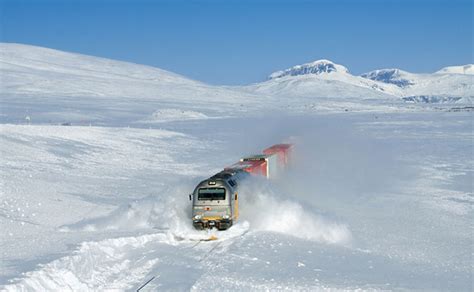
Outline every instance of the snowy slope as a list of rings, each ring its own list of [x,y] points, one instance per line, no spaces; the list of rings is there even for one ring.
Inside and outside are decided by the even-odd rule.
[[[157,68],[26,45],[5,43],[0,45],[0,96],[2,103],[0,110],[0,121],[12,123],[43,123],[86,125],[150,125],[179,120],[193,120],[247,115],[260,115],[262,111],[283,112],[345,111],[349,109],[359,111],[400,111],[400,106],[389,96],[389,104],[382,89],[396,86],[381,84],[362,78],[352,76],[341,67],[335,66],[340,72],[312,72],[320,74],[321,78],[312,78],[306,83],[307,76],[285,76],[273,79],[268,83],[248,87],[210,86]],[[378,99],[383,96],[383,102],[361,100],[368,97]],[[335,99],[313,98],[322,96],[339,97]],[[380,86],[380,90],[369,89]],[[318,94],[314,94],[316,85]]]
[[[155,112],[178,111],[184,106],[194,112],[193,117],[216,117],[259,112],[264,104],[278,110],[289,110],[287,104],[291,103],[290,108],[302,108],[310,106],[317,100],[319,109],[343,109],[348,107],[340,102],[349,103],[349,108],[374,108],[374,104],[364,105],[364,99],[377,99],[383,102],[396,102],[398,98],[405,98],[410,101],[425,100],[435,102],[470,102],[472,98],[472,78],[470,65],[445,68],[434,74],[413,74],[397,69],[383,69],[356,76],[352,75],[347,68],[327,60],[321,60],[297,66],[271,74],[268,81],[240,87],[210,86],[167,71],[152,67],[19,44],[2,43],[0,47],[0,70],[1,74],[0,95],[3,101],[3,114],[0,118],[12,122],[23,121],[27,116],[37,122],[55,122],[96,123],[121,120],[124,124],[139,121],[163,121],[156,118]],[[87,107],[91,102],[97,105],[93,110]],[[320,98],[335,98],[331,102]]]
[[[450,102],[470,103],[472,82],[459,74],[440,74],[438,79],[422,79],[405,72],[397,71],[411,80],[417,80],[417,86],[403,88],[380,78],[385,75],[379,72],[367,78],[352,75],[347,68],[326,60],[317,61],[273,73],[268,81],[247,86],[210,86],[157,68],[26,45],[5,43],[0,45],[0,97],[2,101],[0,120],[4,122],[23,123],[63,123],[100,125],[109,123],[127,125],[160,123],[178,120],[201,119],[246,115],[258,115],[264,110],[270,110],[274,112],[341,111],[353,110],[360,111],[397,111],[404,108],[402,97],[409,101]],[[453,85],[447,89],[445,82]]]
[[[93,96],[98,97],[115,97],[119,96],[139,98],[156,97],[161,97],[159,89],[170,86],[179,87],[195,87],[201,84],[172,73],[152,67],[64,52],[45,48],[16,44],[3,43],[0,47],[0,55],[2,75],[2,93],[41,96],[51,95],[73,97]]]
[[[217,86],[211,86],[153,67],[70,53],[39,47],[18,44],[2,43],[0,47],[0,70],[1,76],[0,93],[3,103],[4,114],[8,112],[9,120],[17,122],[28,116],[35,122],[80,122],[85,123],[119,119],[129,123],[133,121],[153,118],[153,112],[160,110],[175,110],[185,105],[202,115],[221,116],[235,112],[247,111],[246,107],[258,108],[262,103],[255,103],[256,96]],[[95,105],[92,109],[87,106],[92,103]]]
[[[443,68],[436,72],[436,73],[443,74],[465,74],[474,75],[474,65],[472,64],[466,64],[468,65],[458,66],[451,66]]]

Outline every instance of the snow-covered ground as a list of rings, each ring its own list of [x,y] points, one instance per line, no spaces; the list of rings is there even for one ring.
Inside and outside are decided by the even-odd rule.
[[[192,121],[161,124],[161,129],[73,126],[1,125],[2,188],[1,217],[2,282],[6,291],[31,290],[135,290],[148,280],[155,277],[145,288],[197,290],[218,289],[422,289],[469,291],[472,287],[472,132],[472,115],[467,113],[381,114],[374,113],[276,117]],[[237,160],[240,154],[257,153],[262,147],[294,135],[298,148],[295,166],[284,182],[250,181],[242,192],[242,220],[228,231],[214,232],[220,240],[201,243],[195,239],[208,237],[208,233],[192,230],[187,195],[198,181]]]
[[[294,94],[285,97],[279,88],[275,94],[260,94],[249,87],[241,88],[206,85],[156,68],[19,45],[1,45],[0,184],[0,291],[135,291],[148,282],[140,291],[175,290],[414,290],[471,291],[473,287],[473,141],[472,105],[430,105],[408,104],[399,98],[369,91],[372,84],[390,89],[397,85],[346,75],[347,81],[291,75],[277,76],[290,84],[302,82],[304,88],[314,90],[309,84],[325,84],[328,96],[318,97]],[[236,161],[243,155],[259,153],[263,148],[290,139],[296,146],[293,166],[283,180],[248,179],[240,192],[241,219],[227,231],[197,231],[192,228],[188,195],[197,183]],[[456,66],[439,73],[453,74],[466,81]],[[312,73],[329,67],[296,68]],[[211,235],[218,236],[216,241],[198,241]]]

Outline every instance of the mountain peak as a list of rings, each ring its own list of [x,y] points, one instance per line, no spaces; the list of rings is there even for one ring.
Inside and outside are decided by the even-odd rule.
[[[316,75],[325,74],[329,74],[334,72],[347,73],[349,72],[347,68],[341,65],[336,64],[333,62],[325,59],[321,59],[316,61],[299,65],[294,66],[285,70],[278,71],[273,73],[269,76],[269,79],[275,79],[287,76],[294,76],[314,74]]]
[[[393,84],[399,87],[406,87],[414,84],[407,78],[408,72],[395,68],[391,68],[389,69],[381,69],[362,74],[361,77],[369,79],[386,83]]]

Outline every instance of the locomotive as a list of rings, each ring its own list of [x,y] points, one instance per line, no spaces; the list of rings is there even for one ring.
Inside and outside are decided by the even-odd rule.
[[[263,154],[261,154],[245,157],[238,162],[226,168],[220,172],[202,181],[198,184],[189,198],[193,202],[192,209],[192,214],[193,226],[198,230],[216,228],[219,230],[225,230],[232,226],[239,216],[239,204],[238,189],[240,184],[244,183],[246,177],[252,175],[263,176],[269,179],[274,179],[280,176],[287,167],[290,160],[292,144],[277,144],[263,150]]]

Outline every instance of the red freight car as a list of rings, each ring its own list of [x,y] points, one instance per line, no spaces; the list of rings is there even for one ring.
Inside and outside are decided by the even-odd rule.
[[[277,155],[271,154],[272,155],[260,154],[242,158],[241,161],[242,162],[259,163],[260,166],[262,171],[260,174],[263,175],[268,178],[273,178],[277,177],[279,172],[278,159]]]
[[[280,166],[284,167],[283,168],[287,166],[290,160],[291,151],[292,147],[292,144],[277,144],[263,150],[263,153],[267,155],[271,155],[275,154],[277,155],[279,160]]]

